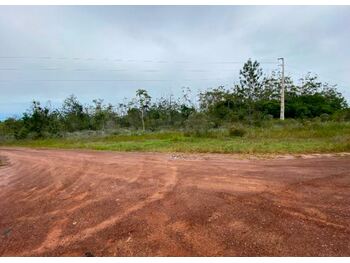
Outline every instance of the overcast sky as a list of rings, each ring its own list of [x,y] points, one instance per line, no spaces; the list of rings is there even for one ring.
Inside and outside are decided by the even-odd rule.
[[[228,6],[78,6],[55,7],[51,6],[20,6],[14,7],[0,6],[0,118],[18,114],[26,110],[34,98],[43,102],[50,100],[53,105],[59,105],[69,94],[74,94],[85,104],[95,98],[100,98],[115,105],[125,97],[132,97],[138,88],[147,89],[152,97],[168,96],[172,93],[180,96],[182,87],[189,87],[195,91],[221,85],[232,86],[244,61],[251,58],[262,62],[262,66],[267,74],[277,67],[277,57],[284,57],[286,61],[286,73],[297,79],[304,73],[310,71],[319,75],[322,80],[338,85],[340,91],[350,100],[350,7],[311,6],[295,7],[252,6],[248,7]]]

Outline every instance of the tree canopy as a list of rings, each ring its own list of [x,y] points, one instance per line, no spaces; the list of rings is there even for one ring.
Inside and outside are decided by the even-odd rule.
[[[162,97],[154,100],[145,89],[138,89],[134,98],[127,100],[114,106],[110,104],[105,104],[102,99],[94,99],[91,105],[83,105],[76,96],[72,95],[65,99],[61,107],[53,110],[50,105],[43,106],[39,101],[33,101],[31,108],[18,119],[10,118],[0,123],[0,136],[19,139],[28,138],[37,138],[49,136],[59,136],[65,133],[86,130],[100,130],[124,128],[131,129],[153,130],[170,128],[175,129],[184,129],[188,127],[218,127],[237,122],[246,122],[253,125],[256,121],[279,117],[280,105],[280,91],[281,85],[279,72],[273,72],[269,75],[265,75],[259,63],[249,59],[240,71],[239,82],[231,87],[219,86],[196,94],[196,100],[192,100],[193,95],[190,88],[184,88],[182,97],[176,98],[172,95],[167,98]],[[345,99],[337,90],[335,85],[321,82],[316,74],[307,73],[304,77],[296,82],[289,76],[285,76],[285,118],[309,118],[333,116],[343,120],[349,118],[349,109]]]

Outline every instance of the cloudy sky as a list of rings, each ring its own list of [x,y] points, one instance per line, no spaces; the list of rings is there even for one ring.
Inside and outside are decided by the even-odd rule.
[[[189,87],[195,91],[221,85],[232,86],[244,61],[250,58],[261,61],[266,74],[278,68],[277,57],[284,57],[286,61],[286,73],[297,79],[308,71],[318,74],[322,80],[338,85],[339,89],[350,101],[350,7],[310,6],[306,7],[242,6],[81,6],[57,7],[53,6],[0,6],[0,118],[19,114],[29,107],[31,101],[35,99],[44,102],[50,100],[53,105],[59,105],[69,94],[75,94],[82,102],[86,103],[97,97],[117,105],[125,97],[132,97],[138,88],[148,89],[152,97],[168,96],[172,93],[180,96],[182,87]]]

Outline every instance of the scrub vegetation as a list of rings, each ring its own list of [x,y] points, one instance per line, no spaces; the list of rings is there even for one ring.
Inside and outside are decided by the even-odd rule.
[[[37,101],[33,101],[32,106],[21,118],[10,118],[0,123],[0,146],[19,146],[65,148],[78,148],[102,150],[133,151],[190,152],[243,153],[300,153],[323,152],[341,152],[350,150],[350,109],[341,93],[337,91],[336,86],[321,82],[317,76],[309,73],[296,82],[290,77],[285,77],[285,109],[286,121],[279,120],[280,102],[280,74],[276,72],[266,76],[257,61],[248,60],[241,69],[238,83],[232,87],[222,86],[204,91],[194,95],[189,88],[183,88],[183,96],[178,98],[173,97],[152,99],[148,92],[142,89],[137,90],[135,97],[118,105],[104,104],[103,100],[97,99],[90,105],[84,105],[73,95],[67,98],[60,108],[52,108]]]

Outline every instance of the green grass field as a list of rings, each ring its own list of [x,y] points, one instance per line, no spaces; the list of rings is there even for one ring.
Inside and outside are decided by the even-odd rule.
[[[0,143],[1,146],[14,146],[44,148],[85,149],[117,151],[135,151],[168,152],[209,153],[232,153],[255,154],[312,153],[323,153],[346,152],[350,152],[350,122],[309,122],[303,123],[292,121],[287,121],[283,123],[278,121],[266,123],[261,127],[244,127],[245,135],[241,137],[230,136],[227,129],[213,130],[201,136],[190,136],[179,131],[148,132],[144,133],[130,132],[118,135],[79,137],[79,136],[60,138],[41,139],[33,140],[18,140],[8,141]]]

